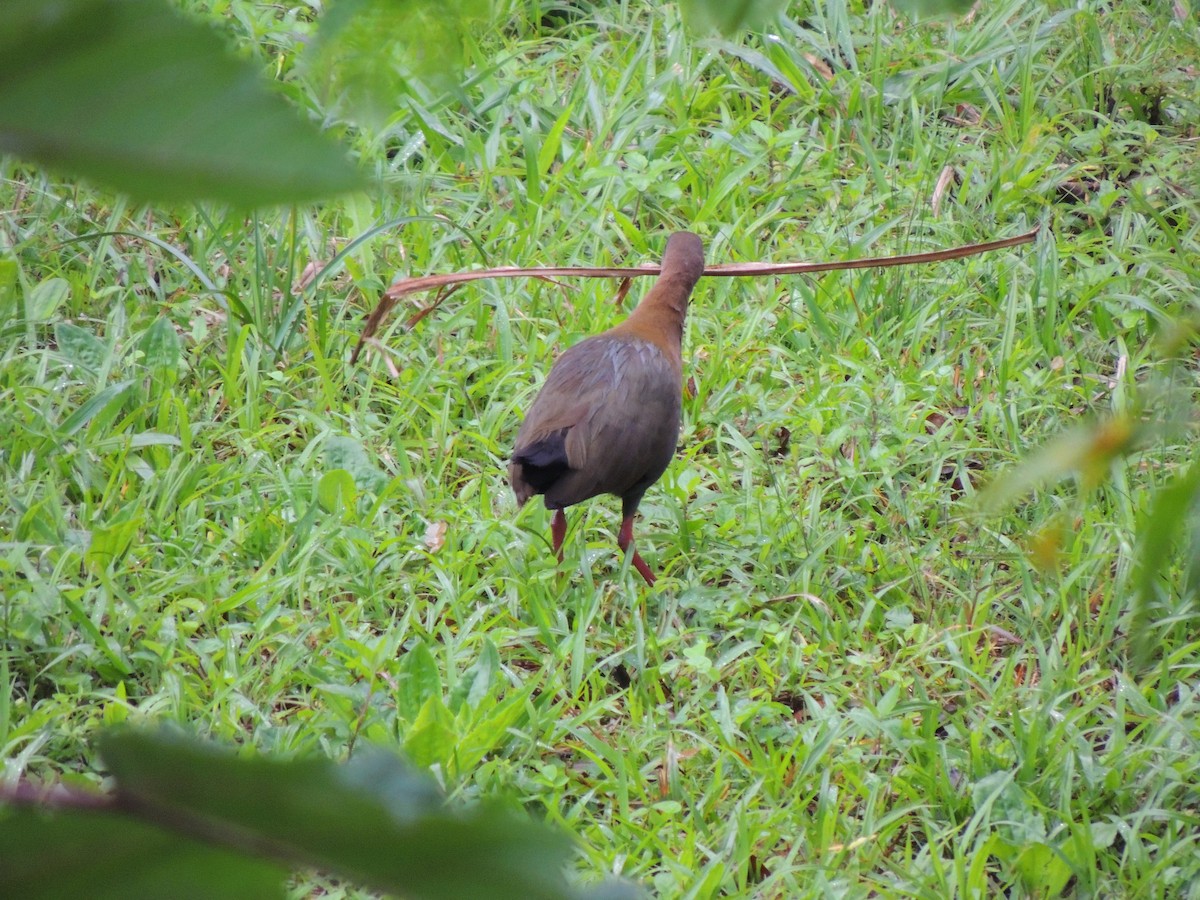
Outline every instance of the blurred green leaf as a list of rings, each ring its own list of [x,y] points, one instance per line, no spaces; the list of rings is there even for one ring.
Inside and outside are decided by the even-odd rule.
[[[485,640],[475,661],[456,683],[449,697],[448,706],[456,714],[465,705],[471,709],[477,708],[486,698],[491,696],[492,688],[501,669],[500,655],[492,640]]]
[[[493,16],[493,0],[336,0],[322,18],[319,36],[307,61],[311,82],[325,86],[330,103],[348,99],[356,118],[373,113],[383,118],[393,114],[397,96],[412,92],[423,93],[421,86],[409,86],[414,78],[450,95],[458,94],[472,32],[482,29]]]
[[[1155,634],[1151,620],[1161,601],[1161,586],[1171,556],[1177,549],[1181,535],[1190,520],[1193,527],[1189,558],[1189,576],[1185,582],[1191,603],[1195,605],[1200,591],[1196,555],[1200,529],[1196,527],[1197,509],[1200,504],[1200,461],[1193,463],[1188,470],[1157,491],[1139,529],[1133,576],[1134,597],[1129,634],[1131,646],[1132,667],[1136,670],[1145,667],[1155,642]]]
[[[112,521],[103,525],[92,525],[90,542],[84,556],[85,564],[93,571],[104,571],[123,556],[132,544],[144,521],[144,517],[136,507],[131,507],[117,514]]]
[[[272,92],[251,64],[232,57],[212,29],[189,20],[159,0],[8,0],[0,46],[0,151],[98,181],[142,199],[176,201],[208,198],[245,206],[301,201],[362,187],[360,178],[337,145],[299,117],[280,96]]]
[[[328,470],[343,470],[349,473],[355,486],[364,490],[375,492],[380,491],[386,483],[386,477],[376,466],[360,442],[348,436],[334,435],[326,440],[324,448],[324,463]]]
[[[8,308],[11,300],[15,294],[16,287],[19,281],[20,268],[16,259],[11,256],[0,256],[0,304],[0,308],[5,310],[6,315],[12,315]]]
[[[450,809],[430,779],[392,755],[374,749],[359,753],[341,767],[319,759],[285,761],[239,756],[165,733],[119,731],[105,734],[99,743],[102,756],[116,782],[119,801],[147,818],[193,836],[202,835],[215,843],[332,871],[385,891],[421,898],[557,898],[569,894],[561,869],[570,857],[570,840],[538,824],[485,804],[459,810]],[[46,846],[54,846],[53,836],[46,835]]]
[[[317,497],[321,508],[330,515],[343,518],[347,517],[354,509],[356,498],[355,482],[351,474],[344,469],[334,469],[323,474],[318,482]]]
[[[454,749],[457,737],[452,716],[439,694],[427,698],[406,736],[403,749],[416,765],[426,768],[445,763],[449,755]]]
[[[481,707],[478,711],[481,715],[454,744],[454,772],[464,775],[474,770],[487,755],[500,749],[509,738],[509,728],[515,728],[525,714],[525,707],[537,684],[532,682],[524,688],[513,693],[498,703]]]
[[[175,382],[182,360],[182,346],[179,336],[170,320],[160,316],[142,336],[138,346],[143,356],[142,364],[152,371],[155,377],[171,383]]]
[[[108,356],[108,349],[104,342],[88,330],[70,323],[58,323],[53,330],[60,355],[70,364],[84,369],[94,374],[102,368]]]
[[[1024,847],[1015,860],[1015,867],[1022,884],[1033,896],[1051,897],[1060,896],[1063,889],[1073,874],[1072,869],[1059,850],[1043,842],[1035,842]]]
[[[425,642],[421,640],[405,654],[401,667],[402,678],[398,688],[397,707],[400,714],[405,721],[414,722],[429,698],[436,696],[440,697],[442,692],[442,684],[438,662]]]
[[[689,28],[698,33],[717,31],[726,36],[730,36],[740,31],[758,29],[768,24],[787,7],[786,0],[682,0],[682,11]]]
[[[914,18],[924,18],[948,15],[961,15],[968,11],[973,4],[974,0],[893,0],[893,4],[897,9]]]
[[[95,418],[114,409],[124,402],[126,393],[133,383],[130,379],[106,386],[74,411],[57,429],[58,437],[63,438],[69,437],[88,425]]]
[[[261,900],[286,896],[283,888],[286,871],[282,866],[184,837],[128,815],[101,811],[65,810],[52,815],[37,810],[22,809],[0,814],[0,896],[28,900],[59,900],[68,896],[96,900],[160,900],[168,897],[183,900]]]
[[[981,493],[980,506],[988,514],[995,514],[1038,487],[1073,474],[1080,478],[1085,488],[1092,488],[1106,476],[1112,463],[1142,446],[1153,429],[1145,424],[1136,422],[1127,417],[1118,417],[1091,423],[1067,431],[1000,476]]]
[[[69,297],[69,284],[64,278],[53,277],[40,282],[30,291],[26,301],[25,315],[28,320],[34,322],[44,322],[53,318],[58,309]]]

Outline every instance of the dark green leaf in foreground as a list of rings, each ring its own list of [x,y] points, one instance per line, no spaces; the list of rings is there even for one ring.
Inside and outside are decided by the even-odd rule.
[[[1135,593],[1130,629],[1132,667],[1138,669],[1143,668],[1149,659],[1159,633],[1153,622],[1167,605],[1163,602],[1162,589],[1163,580],[1168,571],[1170,558],[1190,525],[1193,531],[1185,557],[1189,562],[1189,576],[1185,580],[1185,601],[1195,606],[1200,588],[1196,541],[1197,535],[1198,507],[1200,503],[1200,462],[1194,462],[1190,467],[1157,492],[1139,531],[1133,582]]]
[[[695,32],[717,31],[726,36],[730,36],[740,31],[764,27],[786,8],[786,0],[683,0],[682,9],[688,26]]]
[[[241,758],[170,735],[123,732],[108,734],[100,744],[101,753],[117,783],[119,802],[149,820],[162,822],[190,834],[299,865],[317,866],[383,890],[424,898],[470,897],[515,898],[563,897],[569,893],[562,870],[571,853],[570,839],[507,811],[484,805],[461,810],[450,809],[429,779],[382,750],[361,753],[341,767],[324,760],[278,761],[255,757]]]
[[[922,18],[964,14],[973,6],[973,0],[893,0],[893,5],[899,10],[915,18]]]
[[[468,47],[474,44],[473,36],[485,31],[499,5],[487,0],[338,0],[327,5],[327,11],[321,16],[319,36],[304,59],[310,83],[322,85],[326,102],[337,107],[347,102],[356,120],[376,117],[383,121],[394,114],[396,97],[408,93],[412,78],[438,93],[445,92],[444,100],[461,94]]]
[[[302,201],[359,187],[359,176],[337,145],[304,121],[259,76],[252,65],[230,56],[213,30],[185,18],[159,0],[9,0],[4,9],[4,27],[0,31],[0,151],[89,178],[141,198],[158,201],[216,199],[243,206]]]
[[[994,514],[1021,499],[1032,490],[1070,475],[1076,475],[1085,489],[1091,489],[1106,477],[1113,462],[1130,454],[1142,446],[1154,430],[1149,426],[1122,416],[1087,423],[1066,431],[992,482],[981,494],[980,505],[985,513]]]
[[[262,900],[284,896],[285,867],[198,842],[120,813],[74,809],[49,814],[29,808],[0,815],[0,896],[38,900],[74,897],[96,900],[134,900],[169,897],[178,900]]]

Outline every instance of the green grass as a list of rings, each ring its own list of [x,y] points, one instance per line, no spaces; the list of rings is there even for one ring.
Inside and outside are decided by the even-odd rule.
[[[269,752],[347,755],[362,741],[402,748],[464,798],[497,792],[579,835],[582,879],[617,871],[663,896],[1199,897],[1200,637],[1180,561],[1162,575],[1176,615],[1155,627],[1155,659],[1143,674],[1127,668],[1134,541],[1151,497],[1194,456],[1195,360],[1167,361],[1155,340],[1165,322],[1196,315],[1200,269],[1196,82],[1200,28],[1162,4],[1005,4],[984,6],[969,24],[906,25],[878,3],[797,8],[774,40],[689,38],[671,5],[600,4],[560,32],[517,10],[472,40],[466,84],[451,98],[411,80],[378,125],[348,133],[381,190],[312,208],[247,217],[212,208],[154,211],[5,162],[0,187],[0,430],[0,744],[5,778],[100,780],[90,741],[105,723],[162,719]],[[638,547],[663,577],[651,591],[615,552],[616,501],[573,509],[563,565],[548,554],[548,515],[535,503],[518,513],[505,481],[505,462],[523,411],[557,351],[621,318],[607,282],[478,282],[407,332],[405,306],[357,367],[347,363],[364,315],[393,278],[487,265],[637,264],[655,258],[671,229],[697,230],[712,262],[846,258],[934,249],[1015,233],[1041,224],[1037,246],[921,268],[754,280],[704,279],[696,291],[684,342],[690,393],[676,462],[642,503]],[[991,518],[975,514],[977,489],[1056,434],[1091,416],[1143,414],[1184,422],[1114,466],[1100,485],[1054,485]],[[236,1],[201,5],[305,105],[346,117],[296,60],[310,23],[273,5]],[[935,216],[930,205],[944,167],[956,173]]]

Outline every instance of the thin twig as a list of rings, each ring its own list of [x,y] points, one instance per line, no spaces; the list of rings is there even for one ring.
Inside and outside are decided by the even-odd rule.
[[[596,267],[504,267],[419,277],[399,280],[388,288],[366,322],[361,336],[351,356],[351,363],[356,362],[363,344],[373,336],[383,319],[401,297],[416,293],[487,279],[510,278],[615,277],[624,279],[661,273],[658,265],[646,265],[634,268]],[[710,277],[734,277],[809,274],[829,271],[880,268],[946,261],[1013,247],[1032,242],[1039,233],[1035,229],[1018,236],[943,250],[894,256],[807,263],[764,263],[760,262],[719,264],[705,267],[703,275]],[[409,321],[414,324],[439,305],[443,297]]]

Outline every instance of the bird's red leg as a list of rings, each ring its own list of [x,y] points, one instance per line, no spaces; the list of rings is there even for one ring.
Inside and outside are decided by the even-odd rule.
[[[553,545],[553,551],[556,555],[559,562],[562,562],[563,556],[562,546],[564,541],[567,528],[567,523],[564,511],[561,508],[555,511],[552,521],[551,529]]]
[[[618,545],[623,553],[627,553],[633,543],[633,527],[634,513],[624,516],[618,535]],[[653,587],[656,581],[656,577],[637,551],[633,548],[632,557],[632,563],[648,584]]]

